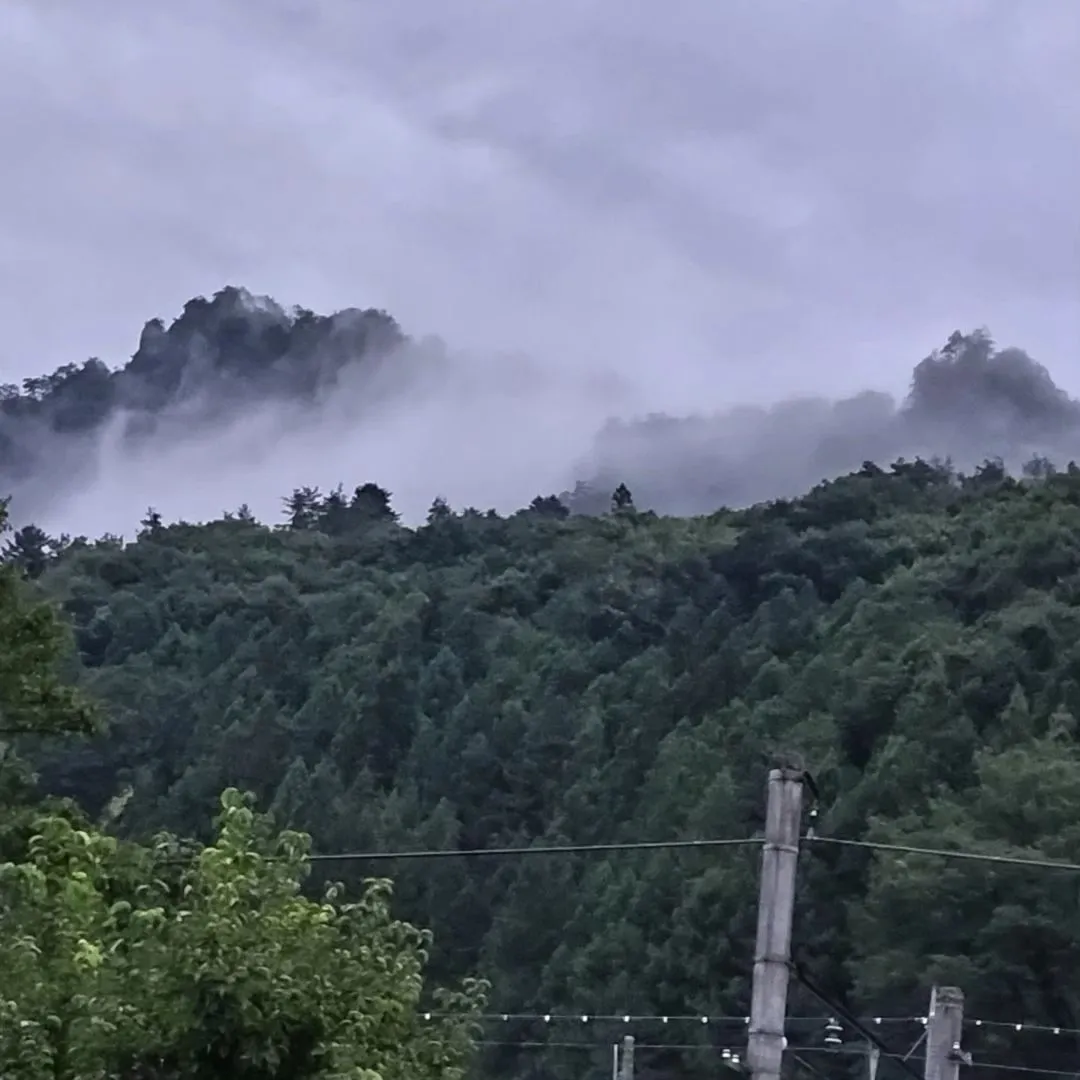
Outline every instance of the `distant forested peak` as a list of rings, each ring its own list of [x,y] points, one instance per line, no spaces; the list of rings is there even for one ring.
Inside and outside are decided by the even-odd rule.
[[[199,412],[212,419],[252,401],[274,396],[303,401],[332,388],[345,369],[382,359],[407,343],[407,337],[392,317],[381,310],[352,308],[323,316],[298,306],[288,310],[269,297],[256,296],[244,288],[228,286],[210,297],[192,297],[170,324],[157,317],[146,322],[139,336],[137,349],[127,362],[113,368],[98,358],[62,366],[52,373],[0,386],[0,475],[15,477],[30,475],[56,445],[55,436],[81,436],[102,428],[114,415],[129,413],[128,434],[142,437],[154,430],[153,418],[171,408],[196,400]]]
[[[611,421],[597,434],[586,469],[589,488],[607,492],[624,479],[633,486],[638,505],[666,513],[697,513],[721,506],[744,506],[767,499],[791,498],[817,483],[858,469],[863,460],[948,459],[958,468],[971,471],[993,458],[1018,474],[1035,458],[1063,464],[1080,458],[1080,404],[1055,383],[1048,370],[1018,347],[998,348],[987,330],[977,329],[965,335],[958,330],[914,367],[907,397],[899,404],[889,394],[868,390],[839,399],[799,398],[756,407],[739,406],[687,417],[652,414],[634,421]]]
[[[962,416],[996,420],[1002,423],[1059,428],[1076,426],[1080,421],[1080,405],[1055,383],[1048,370],[1019,348],[997,348],[987,329],[980,329],[966,335],[954,332],[943,347],[935,350],[915,367],[905,412],[919,419],[955,421]]]

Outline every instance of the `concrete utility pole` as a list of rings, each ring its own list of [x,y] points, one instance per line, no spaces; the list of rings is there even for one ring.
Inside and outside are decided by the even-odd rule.
[[[625,1036],[622,1041],[622,1046],[617,1075],[617,1080],[633,1080],[634,1072],[634,1036]]]
[[[958,987],[935,987],[932,991],[927,1023],[926,1046],[924,1073],[925,1080],[958,1080],[960,1063],[971,1064],[971,1057],[961,1049],[964,1007],[964,994]]]
[[[776,769],[769,772],[765,838],[762,855],[757,929],[747,1061],[753,1080],[779,1080],[785,1041],[785,1025],[796,873],[799,845],[803,791],[803,771],[794,769]]]
[[[880,1051],[878,1047],[868,1043],[866,1048],[867,1052],[867,1068],[868,1080],[876,1080],[880,1056]]]

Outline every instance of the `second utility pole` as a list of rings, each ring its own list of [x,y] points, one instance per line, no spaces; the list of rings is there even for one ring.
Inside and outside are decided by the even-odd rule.
[[[793,769],[776,769],[769,772],[765,836],[762,856],[758,915],[747,1058],[752,1080],[779,1080],[785,1042],[785,1026],[796,874],[799,846],[804,772]]]
[[[927,1024],[924,1080],[957,1080],[961,1063],[970,1064],[972,1058],[961,1049],[964,1009],[964,994],[959,988],[933,986]]]

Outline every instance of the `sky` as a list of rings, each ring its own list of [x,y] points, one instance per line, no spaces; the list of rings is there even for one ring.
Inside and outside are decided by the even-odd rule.
[[[987,325],[1001,343],[1025,346],[1068,390],[1080,391],[1080,5],[1074,0],[722,0],[412,0],[398,5],[374,0],[2,0],[0,44],[0,320],[0,377],[13,380],[94,355],[116,366],[133,353],[145,319],[174,317],[188,298],[234,284],[324,312],[351,305],[386,307],[414,334],[436,333],[460,349],[523,351],[569,381],[610,375],[630,388],[616,409],[683,411],[872,387],[903,393],[913,365],[955,329]]]

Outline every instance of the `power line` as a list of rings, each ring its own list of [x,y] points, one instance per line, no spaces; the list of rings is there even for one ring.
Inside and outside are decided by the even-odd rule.
[[[788,1052],[793,1060],[805,1071],[811,1074],[817,1080],[830,1080],[820,1070],[799,1053],[788,1048]]]
[[[992,1062],[983,1062],[975,1061],[968,1067],[996,1070],[1003,1070],[1049,1076],[1076,1076],[1079,1070],[1055,1070],[1039,1067]]]
[[[760,837],[747,838],[622,842],[593,844],[537,845],[526,847],[505,847],[458,849],[423,849],[388,851],[360,851],[309,855],[308,860],[313,863],[356,861],[385,861],[407,859],[418,859],[498,857],[573,854],[591,854],[653,850],[704,849],[755,846],[763,843]]]
[[[594,1051],[607,1048],[607,1042],[577,1040],[555,1041],[527,1040],[478,1040],[476,1046],[535,1050],[568,1049]],[[1002,1062],[984,1062],[976,1061],[966,1067],[1057,1077],[1076,1076],[1080,1070],[1056,1070],[1035,1066],[1015,1065]],[[739,1054],[741,1049],[734,1047],[724,1047],[699,1043],[648,1043],[636,1042],[635,1050],[697,1051],[724,1054]],[[802,1059],[799,1055],[811,1053],[841,1054],[849,1056],[862,1055],[864,1051],[860,1048],[817,1046],[789,1046],[785,1050],[805,1068],[818,1076],[822,1075],[811,1063]],[[920,1065],[924,1059],[920,1057],[908,1059],[895,1052],[883,1052],[882,1056],[902,1064],[908,1060]]]
[[[307,862],[314,864],[357,862],[385,862],[399,860],[431,860],[465,858],[574,855],[617,853],[621,852],[735,848],[757,846],[764,842],[761,836],[732,838],[708,838],[684,840],[640,841],[452,849],[405,849],[386,851],[350,851],[334,853],[315,853],[307,856]],[[806,834],[803,839],[807,845],[820,844],[849,847],[875,851],[1017,866],[1032,869],[1058,870],[1080,873],[1080,863],[1035,859],[961,850],[939,849]],[[196,851],[190,854],[175,857],[167,861],[188,861],[198,855]]]
[[[1055,1070],[1042,1067],[1008,1064],[1004,1062],[994,1062],[974,1061],[964,1067],[969,1068],[1012,1071],[1040,1075],[1061,1077],[1066,1076],[1078,1076],[1080,1070]],[[819,1046],[788,1048],[796,1053],[824,1053],[854,1055],[860,1055],[864,1052],[859,1048]],[[922,1064],[925,1059],[921,1057],[908,1059],[895,1052],[882,1052],[882,1056],[902,1063],[907,1060]]]
[[[764,842],[760,836],[742,838],[615,842],[590,844],[544,845],[459,849],[407,849],[388,851],[356,851],[308,855],[309,862],[318,863],[437,859],[609,853],[657,850],[708,849],[756,846]],[[943,849],[814,835],[804,837],[806,844],[842,846],[886,853],[903,854],[1039,869],[1080,873],[1080,863],[1012,856],[965,850]]]
[[[939,849],[815,835],[803,838],[809,844],[827,844],[885,852],[926,856],[955,860],[962,860],[1040,869],[1066,871],[1080,873],[1080,863],[1002,855],[981,852],[947,849]]]
[[[842,1019],[882,1053],[894,1056],[887,1045],[869,1028],[843,1006],[837,1004],[824,994],[802,970],[799,964],[791,962],[789,967],[796,980],[836,1016]],[[898,1058],[898,1065],[914,1080],[924,1080],[917,1071],[913,1069],[906,1059]]]
[[[386,862],[398,860],[429,860],[464,858],[532,856],[541,855],[597,854],[642,851],[737,848],[761,845],[762,837],[740,837],[658,841],[635,841],[602,843],[453,849],[408,849],[385,851],[352,851],[333,853],[314,853],[306,856],[306,862],[313,864],[356,862]],[[162,861],[172,864],[182,864],[194,861],[205,847],[198,847],[193,851],[168,857]],[[277,859],[279,855],[267,855],[267,859]]]

